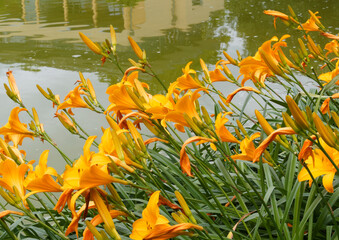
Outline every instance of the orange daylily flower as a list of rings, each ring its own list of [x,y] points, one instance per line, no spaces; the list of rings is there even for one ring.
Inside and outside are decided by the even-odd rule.
[[[0,175],[2,175],[2,178],[0,178],[0,186],[1,186],[9,191],[14,194],[18,193],[20,198],[22,199],[25,205],[26,205],[24,198],[26,190],[24,183],[25,175],[28,169],[29,169],[29,165],[27,164],[22,164],[18,166],[15,162],[9,159],[7,159],[1,162],[0,163]],[[15,187],[16,191],[14,189]]]
[[[339,93],[337,93],[333,94],[330,98],[329,96],[327,99],[325,99],[321,106],[320,111],[323,113],[321,114],[325,114],[330,112],[329,103],[331,99],[332,97],[332,99],[336,99],[339,98]]]
[[[311,140],[307,139],[306,139],[298,155],[298,160],[300,161],[304,159],[308,159],[311,155],[313,159],[314,157],[313,151],[312,147],[313,143]],[[312,134],[311,139],[316,140],[317,138],[314,134],[313,136]]]
[[[258,82],[264,86],[264,80],[268,77],[275,75],[284,75],[283,71],[278,64],[283,62],[280,58],[281,55],[284,59],[284,60],[288,66],[294,68],[299,68],[286,58],[286,56],[281,52],[281,47],[285,47],[288,45],[283,41],[290,36],[288,35],[284,35],[278,40],[277,36],[272,38],[272,39],[265,42],[262,45],[258,50],[254,57],[250,56],[242,60],[239,64],[240,68],[239,72],[244,76],[241,83],[242,87],[246,81],[250,79],[255,83]],[[272,46],[271,45],[272,41],[277,41]],[[280,50],[280,55],[278,54]]]
[[[231,158],[235,160],[240,160],[253,161],[254,157],[255,150],[255,146],[253,142],[253,140],[260,137],[260,133],[258,132],[256,133],[254,133],[250,138],[246,137],[241,141],[240,146],[241,154],[232,155]]]
[[[339,59],[336,64],[336,68],[330,72],[324,73],[318,76],[318,80],[319,79],[326,82],[325,84],[324,82],[324,85],[328,84],[330,81],[338,75],[339,75]],[[339,79],[336,83],[336,85],[339,85]]]
[[[73,133],[78,133],[78,130],[73,121],[70,119],[69,118],[65,113],[66,112],[62,112],[60,113],[56,112],[55,115],[66,129]]]
[[[200,141],[196,144],[199,144],[207,142],[214,142],[217,140],[204,137],[195,136],[186,140],[182,146],[180,153],[180,165],[183,172],[184,173],[188,174],[187,175],[192,177],[193,176],[191,172],[191,166],[190,161],[187,154],[185,150],[185,147],[189,144],[193,142]]]
[[[109,100],[111,103],[106,110],[106,112],[115,111],[115,112],[120,111],[126,111],[128,112],[132,110],[143,110],[149,107],[148,103],[149,103],[150,99],[152,96],[146,92],[144,88],[148,86],[140,82],[137,78],[138,74],[133,73],[128,76],[126,80],[123,80],[119,83],[113,85],[107,88],[106,92],[109,96]]]
[[[276,19],[279,18],[285,21],[288,21],[289,20],[289,16],[285,14],[278,11],[272,10],[266,10],[265,9],[264,14],[274,16],[274,27],[276,30]]]
[[[271,142],[279,135],[290,135],[295,134],[295,132],[292,128],[288,127],[283,127],[285,128],[280,128],[271,133],[258,147],[255,151],[254,153],[253,162],[255,162],[259,161],[259,158]]]
[[[224,65],[226,61],[224,60],[220,60],[216,63],[215,68],[213,71],[209,71],[209,74],[211,82],[223,81],[227,81],[232,82],[232,81],[224,76],[221,71],[224,71],[225,67],[228,70],[226,66]]]
[[[339,40],[339,36],[337,35],[332,34],[325,32],[321,32],[321,36],[322,35],[328,38],[332,39]]]
[[[336,56],[339,56],[339,44],[337,40],[332,40],[332,41],[326,44],[324,48],[324,49],[328,51],[326,54],[326,58],[328,55],[329,54],[333,52]]]
[[[179,99],[177,101],[174,107],[174,110],[169,112],[166,116],[165,120],[167,121],[171,121],[176,123],[175,126],[179,131],[184,132],[184,127],[190,127],[190,126],[186,121],[183,114],[187,114],[190,119],[195,118],[199,121],[201,121],[200,117],[196,110],[195,106],[195,102],[200,96],[199,91],[204,90],[202,89],[197,89],[194,93],[188,92],[183,96]]]
[[[306,32],[313,31],[320,31],[319,27],[316,23],[320,21],[316,19],[322,18],[320,16],[316,16],[317,13],[318,15],[318,12],[312,13],[314,12],[309,11],[311,15],[311,17],[303,24],[301,24],[301,26],[298,26],[299,31],[300,30],[305,30]]]
[[[225,116],[231,114],[231,112],[228,112],[224,114],[220,113],[218,114],[216,119],[215,122],[215,131],[221,141],[226,142],[241,143],[229,132],[230,131],[226,129],[225,124],[226,123],[229,121]]]
[[[87,108],[92,109],[92,107],[87,104],[80,96],[85,94],[85,92],[81,90],[82,85],[80,84],[67,94],[65,98],[64,97],[64,102],[60,104],[57,108],[57,110],[61,110],[64,109],[69,108],[68,111],[70,114],[74,115],[72,111],[70,110],[73,108]]]
[[[10,214],[14,214],[22,216],[24,215],[24,213],[16,211],[10,210],[7,210],[0,212],[0,219]]]
[[[27,125],[21,122],[20,121],[18,115],[21,111],[28,111],[24,108],[16,107],[14,108],[13,108],[10,114],[8,121],[4,126],[0,128],[0,135],[4,135],[6,143],[7,142],[12,141],[15,147],[19,146],[17,145],[22,145],[22,142],[25,137],[28,137],[34,139],[34,133],[30,131],[27,129]]]
[[[231,102],[233,98],[238,92],[243,91],[253,91],[259,94],[261,92],[251,87],[241,87],[237,89],[227,96],[226,102],[229,103]]]
[[[189,233],[184,230],[191,229],[203,230],[203,227],[190,223],[183,223],[172,226],[168,224],[169,220],[165,217],[160,214],[158,205],[159,199],[160,191],[155,191],[152,195],[149,200],[147,207],[143,210],[142,214],[143,218],[136,220],[133,224],[133,228],[132,233],[129,237],[134,240],[164,240],[175,237],[181,235],[186,235]]]
[[[25,185],[26,189],[28,189],[32,191],[33,192],[28,193],[25,197],[26,198],[36,193],[43,192],[62,192],[61,186],[51,177],[53,176],[57,177],[58,175],[55,169],[51,167],[47,167],[47,162],[49,151],[50,150],[46,150],[40,155],[39,164],[35,167],[35,171],[31,170],[29,171],[27,176],[25,179]]]
[[[69,208],[74,216],[76,216],[75,207],[76,200],[82,193],[88,194],[91,188],[95,188],[101,185],[107,185],[108,183],[115,182],[123,184],[127,184],[127,182],[116,178],[111,176],[108,172],[107,167],[107,158],[102,158],[96,159],[93,163],[92,161],[96,153],[90,151],[90,147],[97,136],[92,136],[87,139],[85,144],[83,148],[84,153],[79,159],[74,162],[72,167],[66,164],[66,169],[62,175],[63,180],[63,184],[62,188],[63,192],[60,197],[59,200],[54,209],[61,211],[66,202],[69,202]],[[77,189],[77,191],[72,197],[72,192]]]
[[[184,90],[195,89],[204,88],[204,86],[202,82],[198,79],[196,75],[196,71],[192,69],[190,69],[190,65],[192,64],[192,60],[191,62],[187,63],[184,69],[182,69],[182,70],[184,74],[176,80],[175,85],[176,83],[175,87],[181,89],[179,90]],[[191,74],[193,74],[193,78],[192,76]]]
[[[328,192],[333,193],[334,191],[333,186],[333,182],[334,176],[337,171],[333,165],[327,157],[324,152],[317,148],[313,150],[313,154],[308,157],[305,162],[314,179],[320,176],[324,175],[322,181],[325,188]],[[339,151],[329,146],[320,138],[320,143],[326,152],[336,165],[339,166]],[[306,168],[303,168],[298,175],[299,182],[308,180],[311,187],[313,180]]]

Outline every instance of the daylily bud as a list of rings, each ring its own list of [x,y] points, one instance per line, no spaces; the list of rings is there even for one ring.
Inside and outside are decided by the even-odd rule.
[[[77,128],[72,120],[68,118],[68,116],[63,112],[60,113],[56,112],[55,115],[55,117],[57,117],[64,127],[73,134],[78,133],[78,132]]]
[[[247,132],[239,120],[237,118],[236,122],[238,127],[245,136],[248,137],[248,133]]]
[[[109,227],[107,224],[104,224],[104,228],[107,234],[111,237],[116,240],[121,240],[121,238],[118,233],[116,229],[114,228]]]
[[[88,47],[95,53],[99,55],[102,55],[102,51],[98,46],[98,45],[91,41],[87,36],[80,32],[79,33],[79,34],[81,38]]]
[[[311,108],[308,106],[306,106],[306,117],[310,124],[313,125],[313,121],[312,112]]]
[[[33,116],[34,121],[37,126],[41,125],[40,124],[39,120],[38,115],[35,108],[33,106],[32,110]]]
[[[285,112],[282,113],[283,120],[285,124],[287,127],[291,127],[294,131],[298,133],[299,131],[300,133],[300,130],[295,123],[291,117]]]
[[[109,191],[110,192],[113,199],[115,201],[121,204],[122,206],[123,204],[123,203],[118,193],[112,184],[107,184],[107,187]]]
[[[240,140],[244,139],[243,138],[238,129],[236,128],[234,129],[238,139]]]
[[[228,52],[223,51],[224,56],[225,56],[230,63],[236,66],[238,66],[238,62],[231,57],[231,56],[226,53]]]
[[[187,114],[188,113],[184,113],[183,115],[186,122],[195,133],[200,136],[202,133],[201,129],[197,126],[194,122]]]
[[[237,50],[236,51],[238,58],[238,60],[241,61],[242,59],[240,52]]]
[[[327,126],[324,124],[316,113],[313,113],[312,116],[313,116],[313,120],[315,124],[317,130],[324,141],[331,147],[335,147],[336,145],[336,138],[333,133],[333,131],[327,124]]]
[[[236,80],[229,69],[226,65],[227,64],[222,64],[223,70],[223,71],[226,75],[226,76],[230,78],[231,80],[236,82]]]
[[[87,80],[87,86],[90,94],[92,98],[93,99],[95,104],[97,104],[97,101],[95,92],[92,84],[90,80],[88,78]]]
[[[300,59],[296,53],[291,49],[290,48],[289,52],[291,56],[293,61],[297,64],[299,65],[300,61]]]
[[[147,127],[148,130],[152,132],[155,136],[157,136],[161,138],[162,137],[162,133],[156,128],[158,127],[153,126],[151,123],[144,119],[142,119],[143,124]]]
[[[15,202],[9,194],[10,193],[5,192],[1,187],[0,189],[0,194],[4,200],[8,203],[13,206],[17,206],[16,202]]]
[[[84,87],[85,86],[86,88],[87,84],[86,81],[82,73],[80,71],[79,74],[80,80]]]
[[[211,83],[211,81],[208,69],[204,61],[202,61],[204,60],[200,58],[200,64],[205,76],[208,83]]]
[[[310,14],[312,19],[313,19],[317,26],[324,29],[324,27],[319,20],[319,19],[313,12],[309,10],[309,14]]]
[[[36,86],[40,92],[46,99],[50,100],[50,96],[37,84]]]
[[[128,59],[128,60],[133,66],[138,68],[142,68],[142,64],[135,62],[133,59],[129,58]]]
[[[258,110],[255,110],[255,114],[260,125],[263,129],[266,135],[270,135],[274,130],[271,126],[263,116]]]
[[[314,56],[315,57],[319,57],[321,53],[320,52],[318,48],[312,39],[310,35],[307,35],[307,39],[308,41],[307,45],[310,51],[311,51]]]
[[[124,160],[124,155],[120,141],[116,132],[114,129],[111,129],[111,132],[112,138],[116,151],[119,158],[119,159]]]
[[[282,70],[279,66],[277,61],[276,60],[274,61],[273,57],[265,52],[263,49],[259,48],[259,51],[260,55],[266,64],[272,72],[280,76],[285,77],[287,77],[286,76]]]
[[[205,122],[208,126],[213,127],[213,123],[209,115],[209,114],[204,106],[201,106],[202,116]]]
[[[5,74],[7,74],[9,84],[13,94],[16,96],[20,103],[22,101],[20,95],[15,79],[12,73],[12,71],[9,71]]]
[[[6,91],[7,96],[14,101],[18,100],[17,99],[17,96],[13,93],[7,85],[8,84],[4,84],[4,87]]]
[[[125,88],[128,94],[135,104],[142,110],[144,110],[145,109],[144,104],[141,100],[136,94],[133,90],[126,86],[125,87]]]
[[[96,189],[91,189],[90,192],[91,192],[91,196],[100,215],[104,223],[104,226],[106,231],[113,239],[120,240],[121,238],[117,232],[115,228],[115,226],[111,216],[107,208],[105,203],[102,199],[99,193]]]
[[[333,111],[331,111],[331,114],[332,118],[339,129],[339,117],[337,113]]]
[[[297,19],[297,17],[294,11],[290,5],[288,5],[288,8],[290,13],[293,18]]]
[[[295,102],[292,97],[288,96],[286,96],[286,101],[288,105],[288,107],[292,114],[295,120],[295,122],[299,128],[306,130],[309,128],[309,125],[305,117],[304,113],[300,110],[298,106]]]
[[[97,240],[104,240],[104,239],[99,232],[95,227],[90,221],[86,220],[85,223],[87,227]]]
[[[116,54],[116,44],[117,46],[116,34],[114,29],[112,25],[110,25],[110,33],[111,37],[112,47],[111,49],[114,55]]]
[[[188,218],[181,212],[180,211],[178,212],[174,212],[171,214],[173,218],[176,222],[180,224],[181,223],[188,223],[190,222]]]
[[[308,55],[308,53],[304,43],[302,40],[303,39],[298,38],[298,40],[302,54],[303,54],[303,57],[307,57]]]
[[[113,173],[118,175],[123,178],[124,176],[124,175],[121,171],[119,166],[118,168],[118,166],[112,158],[110,155],[110,159],[112,160],[111,163],[108,164],[108,167],[109,171]]]
[[[283,67],[288,68],[290,67],[287,65],[287,58],[286,57],[280,49],[279,48],[278,53],[279,57],[281,61],[281,65],[282,63]]]
[[[179,203],[183,210],[186,215],[190,219],[192,223],[197,224],[196,220],[195,219],[192,214],[192,213],[187,204],[185,200],[182,195],[181,195],[179,191],[175,191],[175,195]]]
[[[128,35],[128,39],[133,50],[137,56],[140,60],[143,60],[143,53],[142,51],[136,42],[129,36]]]

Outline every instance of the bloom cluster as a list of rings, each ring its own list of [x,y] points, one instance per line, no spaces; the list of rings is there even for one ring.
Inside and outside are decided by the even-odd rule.
[[[339,120],[337,103],[339,79],[339,37],[330,33],[321,23],[317,14],[310,11],[310,19],[302,24],[290,7],[290,15],[268,9],[265,14],[274,16],[274,27],[278,18],[302,35],[298,40],[297,50],[290,49],[287,54],[289,35],[275,36],[263,43],[254,56],[233,58],[228,53],[211,68],[200,58],[200,70],[193,69],[190,61],[182,70],[183,74],[167,87],[155,73],[143,49],[129,36],[129,42],[139,60],[130,59],[131,67],[123,71],[118,61],[117,42],[114,29],[111,25],[111,41],[107,40],[101,44],[95,43],[80,32],[80,37],[93,52],[102,56],[102,63],[109,59],[121,72],[121,81],[108,87],[106,91],[110,104],[105,107],[99,102],[91,81],[80,74],[75,88],[69,92],[63,101],[49,89],[45,90],[37,86],[42,95],[51,102],[56,110],[55,116],[69,132],[85,140],[82,154],[74,162],[60,149],[44,129],[34,108],[30,111],[25,107],[11,70],[7,73],[9,86],[5,84],[6,94],[19,105],[12,110],[7,124],[0,128],[0,134],[5,137],[0,139],[0,194],[6,202],[17,210],[7,210],[6,205],[0,215],[0,222],[6,235],[13,239],[24,237],[37,238],[36,225],[43,230],[47,236],[53,235],[61,239],[69,239],[80,236],[84,239],[123,239],[128,236],[135,240],[180,238],[213,239],[252,239],[256,238],[301,239],[306,235],[310,238],[335,237],[339,235],[337,194],[338,182],[334,180],[339,169]],[[54,169],[47,166],[48,150],[42,153],[37,165],[26,159],[25,152],[19,148],[25,138],[38,138],[51,144],[66,162],[65,171],[60,174]],[[100,140],[88,134],[77,121],[73,111],[78,108],[84,108],[106,118],[108,127],[103,127]],[[253,112],[246,112],[233,102],[242,94],[246,94],[260,106]],[[151,94],[147,83],[141,80],[144,75],[150,75],[164,87],[164,93]],[[323,48],[314,42],[309,32],[319,32],[327,42]],[[315,85],[315,90],[307,90],[298,79],[301,74]],[[20,112],[25,112],[33,119],[28,125],[19,120]],[[214,103],[214,109],[206,108],[200,96],[208,97]],[[238,88],[227,95],[219,87],[233,85]],[[277,83],[284,88],[286,97],[276,92],[273,86]],[[236,78],[230,70],[230,66],[238,68],[239,74]],[[49,200],[48,204],[40,197],[41,193]],[[31,227],[26,227],[23,219],[29,223]],[[21,220],[17,224],[13,216]]]

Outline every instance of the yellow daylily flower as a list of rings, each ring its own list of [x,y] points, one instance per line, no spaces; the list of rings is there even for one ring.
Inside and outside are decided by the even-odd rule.
[[[311,15],[311,17],[304,23],[299,26],[298,27],[299,30],[305,30],[306,32],[313,31],[320,31],[319,26],[318,27],[317,22],[321,23],[320,22],[318,19],[322,17],[315,15],[318,14],[318,12],[312,13],[314,12],[309,11]]]
[[[30,131],[27,129],[27,125],[21,122],[20,122],[18,114],[22,111],[28,111],[24,108],[16,107],[14,108],[13,108],[10,114],[8,121],[4,126],[0,128],[0,134],[5,136],[5,141],[7,142],[12,141],[15,147],[19,146],[17,145],[22,145],[22,142],[25,137],[28,137],[34,139],[34,133]]]
[[[336,64],[336,68],[330,72],[324,73],[319,75],[318,78],[319,79],[326,82],[326,83],[322,84],[324,85],[328,84],[330,81],[338,75],[339,75],[339,59]],[[339,79],[336,83],[336,85],[339,85]]]
[[[123,184],[127,184],[127,182],[116,178],[111,176],[108,172],[106,159],[102,162],[96,161],[92,164],[92,159],[95,153],[90,151],[90,147],[97,136],[90,136],[86,141],[83,149],[84,153],[79,159],[74,162],[72,167],[66,164],[66,169],[62,175],[63,180],[63,184],[62,188],[63,192],[60,197],[59,200],[54,209],[61,211],[65,205],[66,201],[69,203],[69,208],[74,216],[76,216],[75,207],[75,203],[77,198],[83,193],[88,194],[91,188],[95,188],[101,185],[105,185],[112,182],[115,182]],[[78,191],[72,196],[72,192],[76,190]]]
[[[177,79],[175,83],[176,84],[175,87],[181,89],[179,90],[184,90],[195,89],[204,88],[204,87],[203,83],[198,80],[196,73],[196,71],[192,69],[190,69],[190,65],[192,64],[192,60],[191,62],[187,63],[184,69],[182,69],[182,70],[184,74],[178,78]],[[191,75],[192,73],[193,75],[193,76]]]
[[[253,162],[255,162],[259,161],[259,158],[271,142],[279,135],[291,135],[295,134],[295,131],[290,127],[282,127],[284,128],[280,128],[271,133],[258,147],[255,151],[254,153]]]
[[[276,30],[276,19],[279,18],[285,21],[289,21],[289,16],[285,14],[278,11],[272,10],[266,10],[265,9],[264,14],[274,16],[274,27]]]
[[[333,165],[327,157],[324,152],[317,148],[313,150],[313,154],[309,155],[305,162],[314,179],[320,176],[324,175],[322,181],[325,188],[328,192],[332,193],[334,192],[333,185],[333,179],[336,172],[337,171]],[[339,151],[329,146],[320,138],[320,144],[324,149],[329,156],[338,167],[339,165]],[[303,168],[298,175],[298,179],[301,183],[301,181],[309,181],[309,186],[311,186],[313,181],[312,178],[306,168]]]
[[[51,167],[47,167],[47,162],[48,158],[49,150],[45,150],[40,156],[39,163],[35,168],[35,171],[31,170],[29,171],[27,176],[25,179],[25,185],[26,189],[28,189],[32,191],[33,192],[28,193],[25,197],[26,198],[36,193],[41,192],[62,192],[61,186],[51,177],[53,176],[57,177],[58,175],[55,169]]]
[[[229,103],[230,103],[236,94],[241,91],[249,91],[247,92],[251,91],[255,92],[259,94],[260,92],[257,90],[251,87],[241,87],[237,89],[227,96],[226,102]]]
[[[191,172],[191,166],[190,161],[187,154],[185,150],[185,147],[189,144],[193,142],[200,141],[196,144],[199,144],[207,142],[214,142],[217,140],[204,137],[195,136],[186,140],[182,146],[180,153],[180,165],[183,172],[189,176],[193,176]]]
[[[336,56],[339,56],[339,44],[337,40],[332,40],[332,41],[326,44],[324,48],[324,49],[328,51],[326,54],[326,57],[331,53],[333,52]]]
[[[195,108],[195,102],[200,96],[199,91],[204,90],[202,89],[198,89],[192,94],[191,92],[187,92],[185,95],[178,99],[174,107],[174,110],[169,112],[166,116],[166,121],[176,122],[175,126],[179,131],[184,132],[184,127],[190,127],[190,126],[187,122],[184,117],[184,113],[185,115],[186,113],[191,120],[194,116],[198,121],[201,121],[201,119]]]
[[[244,76],[241,83],[243,87],[246,81],[250,79],[255,83],[259,82],[264,86],[264,82],[266,78],[275,75],[275,74],[283,76],[284,74],[283,70],[280,68],[279,63],[285,62],[290,67],[295,68],[299,68],[286,58],[286,56],[281,52],[281,47],[285,47],[288,45],[283,41],[290,36],[288,35],[284,35],[278,40],[277,36],[272,38],[272,39],[265,42],[262,45],[258,50],[254,57],[250,56],[242,60],[239,64],[240,67],[239,72]],[[272,45],[271,47],[272,42],[277,42]],[[285,59],[280,60],[282,56]],[[280,50],[280,55],[278,54]]]
[[[323,114],[329,113],[330,112],[329,103],[331,99],[332,97],[332,99],[336,99],[339,98],[339,93],[337,93],[333,94],[330,98],[329,96],[327,99],[325,99],[321,106],[320,110],[322,113]]]
[[[229,120],[225,116],[231,114],[231,112],[226,112],[228,113],[219,113],[215,121],[215,131],[221,141],[225,142],[229,142],[240,143],[229,131],[229,130],[226,129],[225,125]]]
[[[3,178],[0,178],[0,186],[1,186],[9,191],[14,194],[18,193],[19,195],[18,197],[23,200],[23,201],[26,206],[26,203],[24,199],[26,190],[24,183],[25,175],[30,166],[27,164],[22,164],[18,166],[15,162],[9,159],[5,159],[7,160],[0,162],[0,174]]]
[[[134,240],[164,240],[175,237],[181,235],[186,235],[189,233],[184,230],[191,229],[203,230],[203,227],[190,223],[183,223],[172,226],[168,224],[169,220],[165,217],[161,215],[158,206],[160,191],[155,191],[151,196],[148,203],[147,207],[143,210],[142,214],[143,218],[136,220],[133,224],[133,229],[130,238]]]
[[[232,155],[231,158],[235,160],[240,160],[253,161],[254,158],[255,146],[253,142],[253,140],[260,137],[260,133],[258,132],[256,133],[254,133],[250,138],[246,137],[241,141],[240,146],[241,154]]]
[[[73,108],[87,108],[92,109],[92,107],[87,104],[80,96],[85,94],[85,92],[81,90],[82,85],[81,84],[77,86],[74,89],[68,93],[64,99],[64,102],[60,104],[57,108],[57,110],[61,110],[64,109],[69,108],[68,111],[70,114],[74,115],[71,110]]]

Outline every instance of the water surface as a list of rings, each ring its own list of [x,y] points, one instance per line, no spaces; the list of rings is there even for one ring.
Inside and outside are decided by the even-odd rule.
[[[321,1],[315,0],[302,1],[210,0],[151,0],[127,1],[119,0],[0,0],[0,83],[6,82],[6,71],[12,70],[16,79],[23,99],[27,107],[36,107],[47,132],[54,138],[56,143],[72,158],[77,158],[84,142],[69,134],[53,116],[56,109],[51,109],[51,104],[40,95],[34,86],[38,84],[45,88],[49,87],[62,98],[72,89],[80,71],[94,83],[99,99],[104,105],[108,104],[105,89],[122,78],[119,72],[111,63],[102,65],[98,56],[93,53],[80,41],[78,32],[81,31],[93,40],[99,42],[109,37],[109,24],[113,25],[117,33],[119,57],[125,69],[129,66],[128,58],[137,59],[129,47],[127,36],[132,36],[147,53],[148,58],[161,79],[168,85],[178,77],[187,62],[193,61],[193,68],[199,69],[199,58],[203,59],[211,68],[221,57],[224,50],[235,58],[237,49],[244,56],[253,55],[261,43],[275,35],[280,36],[289,31],[279,20],[277,31],[273,27],[273,18],[262,13],[265,9],[273,9],[288,13],[286,5],[291,4],[300,17],[308,18],[307,10],[319,11],[323,22],[333,34],[339,32],[337,16],[338,1],[334,0]],[[91,135],[100,134],[100,126],[108,127],[103,118],[80,109],[75,111],[77,117]],[[23,141],[29,159],[36,159],[44,149],[51,149],[52,166],[63,166],[63,160],[46,144],[41,144],[38,139],[33,142],[27,139]],[[3,89],[0,93],[0,104],[1,108],[0,125],[5,125],[11,109],[15,106],[7,97]],[[161,86],[156,82],[150,82],[152,93],[161,91]],[[25,114],[21,113],[20,117],[25,119]],[[232,88],[220,86],[230,91]],[[291,45],[296,39],[290,39]],[[153,81],[146,77],[144,81]],[[314,39],[322,40],[320,36]]]

